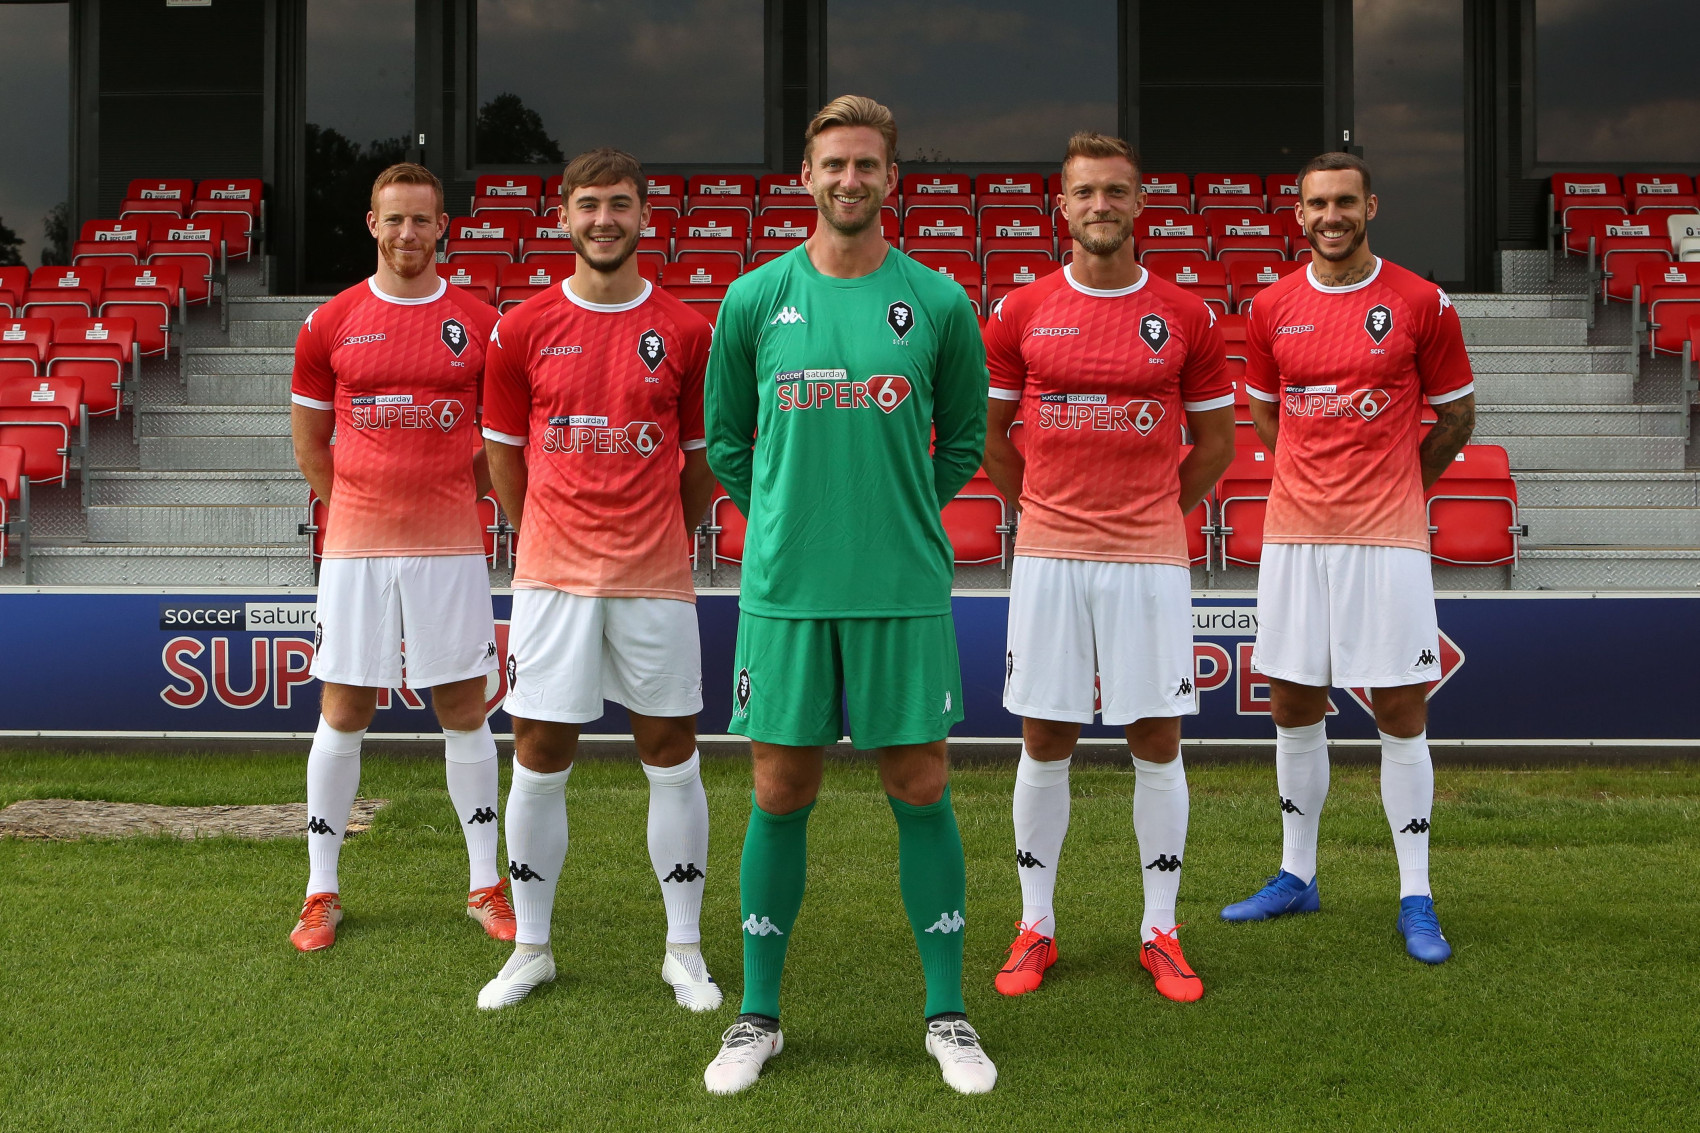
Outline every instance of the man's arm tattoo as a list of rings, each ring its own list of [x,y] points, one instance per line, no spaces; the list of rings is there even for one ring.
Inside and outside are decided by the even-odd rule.
[[[1473,394],[1434,406],[1438,419],[1425,436],[1419,448],[1425,490],[1433,485],[1470,439],[1475,424],[1475,407]]]

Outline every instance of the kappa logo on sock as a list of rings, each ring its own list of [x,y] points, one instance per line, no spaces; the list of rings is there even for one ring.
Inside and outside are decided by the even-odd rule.
[[[965,920],[960,910],[943,913],[938,921],[924,930],[929,933],[935,932],[946,933],[958,932],[963,930],[965,926]]]
[[[547,880],[544,876],[536,872],[526,863],[516,862],[510,859],[509,873],[511,878],[516,881],[536,881]]]
[[[1291,799],[1281,796],[1280,799],[1280,808],[1283,813],[1295,813],[1302,816],[1305,813],[1297,807]]]
[[[759,936],[776,935],[784,935],[783,931],[774,926],[767,916],[763,916],[758,920],[752,912],[741,925],[747,934]]]
[[[672,871],[661,879],[664,882],[691,882],[705,877],[705,873],[697,868],[694,862],[689,863],[676,863]]]
[[[1177,856],[1159,854],[1155,860],[1144,867],[1148,870],[1155,868],[1160,872],[1169,872],[1178,871],[1182,865],[1182,860]]]
[[[1045,868],[1044,863],[1035,857],[1031,852],[1018,848],[1015,855],[1017,866],[1023,868],[1030,868],[1034,867]]]
[[[470,824],[479,824],[497,821],[497,814],[493,807],[476,808],[474,812],[466,821]]]
[[[336,832],[331,828],[325,820],[316,816],[310,816],[307,826],[308,833],[334,836]]]
[[[1408,824],[1399,831],[1399,833],[1412,834],[1424,834],[1429,833],[1430,825],[1429,819],[1413,818]]]

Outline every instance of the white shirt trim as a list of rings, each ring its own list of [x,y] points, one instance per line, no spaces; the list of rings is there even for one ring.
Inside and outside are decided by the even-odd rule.
[[[1273,403],[1279,399],[1274,395],[1264,393],[1255,387],[1250,386],[1248,382],[1246,389],[1248,396],[1267,402]]]
[[[1474,393],[1473,381],[1456,390],[1425,398],[1426,402],[1431,406],[1447,403]]]
[[[637,297],[625,303],[613,304],[603,304],[591,302],[578,296],[569,286],[571,276],[567,276],[560,286],[566,298],[580,308],[599,313],[617,313],[635,309],[649,299],[653,291],[653,285],[647,279],[643,280],[643,289]]]
[[[706,448],[707,444],[706,438],[696,438],[698,439],[682,441],[680,446],[682,451],[692,451]]]
[[[1068,284],[1075,290],[1085,295],[1097,298],[1114,298],[1130,295],[1142,289],[1150,277],[1150,272],[1146,269],[1141,268],[1141,275],[1138,282],[1125,288],[1115,289],[1097,289],[1088,287],[1076,281],[1072,273],[1072,262],[1062,269]]]
[[[1233,406],[1234,400],[1234,394],[1230,393],[1219,397],[1197,402],[1183,402],[1183,409],[1187,412],[1202,412]]]
[[[1020,401],[1022,397],[1022,391],[1005,389],[993,386],[989,387],[988,394],[990,399],[1010,401]]]
[[[1377,278],[1383,262],[1380,257],[1375,257],[1375,266],[1369,276],[1357,283],[1340,286],[1323,285],[1319,282],[1314,271],[1314,258],[1307,266],[1305,272],[1306,278],[1313,288],[1325,294],[1342,294],[1352,292],[1366,287]]]
[[[407,298],[389,295],[378,288],[374,274],[367,279],[370,291],[374,296],[387,303],[406,306],[417,306],[429,304],[439,300],[445,295],[448,285],[446,280],[439,276],[437,288],[433,294],[427,297]]]
[[[527,438],[520,436],[516,436],[500,432],[485,426],[481,431],[484,438],[515,447],[525,447],[527,443]]]
[[[292,403],[313,409],[329,411],[334,409],[333,403],[329,401],[324,401],[307,397],[301,394],[292,392],[291,398]]]

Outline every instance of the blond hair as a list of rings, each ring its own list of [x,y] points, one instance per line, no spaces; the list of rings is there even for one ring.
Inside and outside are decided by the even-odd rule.
[[[561,182],[560,194],[564,203],[578,188],[614,185],[629,179],[634,185],[640,205],[647,203],[647,180],[640,162],[630,153],[611,147],[599,147],[576,156],[566,165]]]
[[[391,165],[380,173],[375,180],[372,187],[370,208],[375,215],[378,211],[378,197],[381,190],[387,186],[396,184],[430,186],[435,192],[435,213],[440,216],[444,211],[444,194],[442,184],[435,174],[420,164],[404,162]]]
[[[1092,131],[1078,131],[1068,139],[1062,166],[1065,180],[1069,163],[1073,158],[1124,158],[1134,167],[1136,184],[1142,167],[1137,150],[1124,139]]]
[[[857,95],[844,95],[832,100],[819,110],[809,124],[805,132],[804,161],[808,162],[811,158],[814,139],[825,130],[841,127],[868,127],[877,130],[884,140],[887,163],[895,161],[897,145],[897,129],[894,117],[888,108],[869,97]]]

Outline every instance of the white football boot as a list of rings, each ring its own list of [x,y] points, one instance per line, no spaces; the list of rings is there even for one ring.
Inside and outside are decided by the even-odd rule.
[[[487,983],[478,994],[477,1004],[480,1009],[492,1010],[518,1003],[529,995],[540,984],[554,980],[557,974],[551,951],[545,950],[533,953],[521,953],[517,951],[510,957],[496,977]]]
[[[672,987],[678,1004],[694,1012],[704,1012],[719,1008],[723,1002],[723,993],[708,971],[700,950],[696,945],[671,945],[667,947],[661,973],[661,979]]]
[[[939,1062],[945,1083],[962,1094],[978,1094],[990,1092],[995,1085],[997,1077],[996,1067],[982,1049],[977,1031],[963,1018],[954,1017],[929,1020],[925,1043],[927,1051]]]
[[[704,1083],[710,1093],[725,1095],[740,1092],[756,1082],[766,1061],[783,1050],[783,1034],[778,1028],[768,1031],[748,1021],[738,1021],[723,1032],[721,1050],[704,1071]]]

